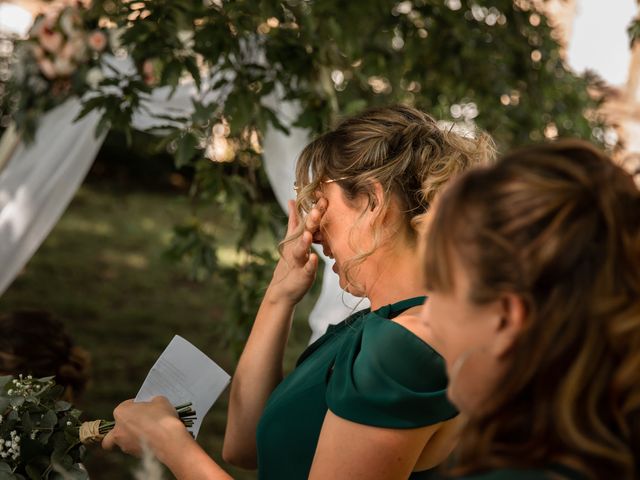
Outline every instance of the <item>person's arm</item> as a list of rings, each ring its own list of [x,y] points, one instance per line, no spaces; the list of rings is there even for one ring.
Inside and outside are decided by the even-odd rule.
[[[323,480],[329,478],[333,480],[395,480],[409,477],[430,440],[441,427],[442,423],[419,428],[405,429],[382,428],[360,424],[341,418],[328,410],[323,424],[310,473],[309,480]],[[445,457],[432,459],[434,465],[421,465],[425,469],[434,466],[443,461]]]
[[[314,281],[318,264],[318,256],[309,251],[314,238],[319,229],[321,219],[326,207],[326,199],[320,199],[306,218],[304,232],[298,239],[285,245],[271,282],[266,292],[232,380],[227,422],[222,455],[226,462],[245,468],[257,468],[256,437],[257,426],[268,398],[283,378],[283,357],[291,326],[295,306],[309,289]],[[287,236],[295,232],[299,223],[294,203],[290,200]]]
[[[366,348],[361,344],[356,357],[349,356],[349,362],[336,362],[327,394],[328,411],[322,426],[309,478],[313,480],[328,478],[335,480],[360,479],[385,480],[408,478],[413,470],[426,470],[437,466],[447,458],[457,441],[457,434],[460,421],[453,408],[446,400],[442,389],[446,384],[443,368],[428,349],[420,343],[408,338],[403,329],[391,328],[391,322],[397,322],[425,343],[428,339],[427,332],[416,313],[417,309],[406,312],[383,324],[385,331],[371,332]],[[422,397],[420,411],[415,412],[416,417],[407,418],[402,405],[416,393],[433,392],[429,398]],[[421,379],[419,388],[403,379],[408,368]],[[400,424],[413,424],[416,428],[396,428]],[[376,422],[384,427],[367,425],[368,421]],[[381,393],[386,393],[387,402],[380,399]],[[390,418],[403,418],[400,423]]]
[[[178,480],[228,480],[233,479],[206,454],[191,436],[177,416],[175,409],[165,397],[156,397],[150,402],[135,403],[130,400],[124,402],[114,410],[114,418],[116,422],[115,428],[104,437],[102,444],[104,449],[113,449],[116,445],[125,453],[140,456],[146,447],[156,456],[159,461],[167,466]]]

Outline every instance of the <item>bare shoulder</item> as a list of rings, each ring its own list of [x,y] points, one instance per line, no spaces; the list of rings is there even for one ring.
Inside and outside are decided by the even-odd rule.
[[[402,326],[406,329],[425,342],[431,344],[430,330],[422,318],[421,315],[422,306],[417,306],[407,310],[400,315],[391,320]]]

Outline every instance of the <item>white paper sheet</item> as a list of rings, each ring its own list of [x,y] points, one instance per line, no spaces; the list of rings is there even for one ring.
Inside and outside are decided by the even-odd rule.
[[[156,396],[165,396],[175,406],[191,402],[197,417],[190,430],[196,438],[203,419],[213,404],[229,383],[230,377],[226,372],[207,356],[185,339],[176,334],[149,372],[134,401],[149,401]]]

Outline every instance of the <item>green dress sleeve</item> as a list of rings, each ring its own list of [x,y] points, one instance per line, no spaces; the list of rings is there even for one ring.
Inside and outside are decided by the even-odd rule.
[[[443,359],[428,344],[401,325],[371,312],[364,320],[364,326],[358,334],[347,339],[338,352],[328,381],[326,399],[329,409],[338,416],[361,424],[389,428],[415,428],[434,424],[454,417],[458,412],[446,397],[447,379]]]

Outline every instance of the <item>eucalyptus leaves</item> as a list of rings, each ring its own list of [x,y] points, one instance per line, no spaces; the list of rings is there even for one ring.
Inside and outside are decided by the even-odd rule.
[[[88,479],[88,474],[81,464],[86,449],[84,445],[99,442],[116,424],[112,421],[99,420],[91,422],[82,422],[80,418],[81,412],[62,399],[64,388],[56,384],[52,376],[38,379],[29,376],[18,375],[18,377],[6,376],[0,377],[0,480],[81,480]],[[196,414],[189,403],[176,407],[176,413],[186,427],[192,426]]]
[[[61,400],[64,391],[63,387],[56,385],[52,377],[37,379],[20,375],[16,378],[9,376],[0,377],[0,410],[1,414],[0,429],[0,441],[3,445],[0,451],[0,478],[9,480],[36,479],[85,479],[89,477],[80,464],[86,449],[79,441],[78,432],[81,423],[79,419],[81,412],[65,401]]]

